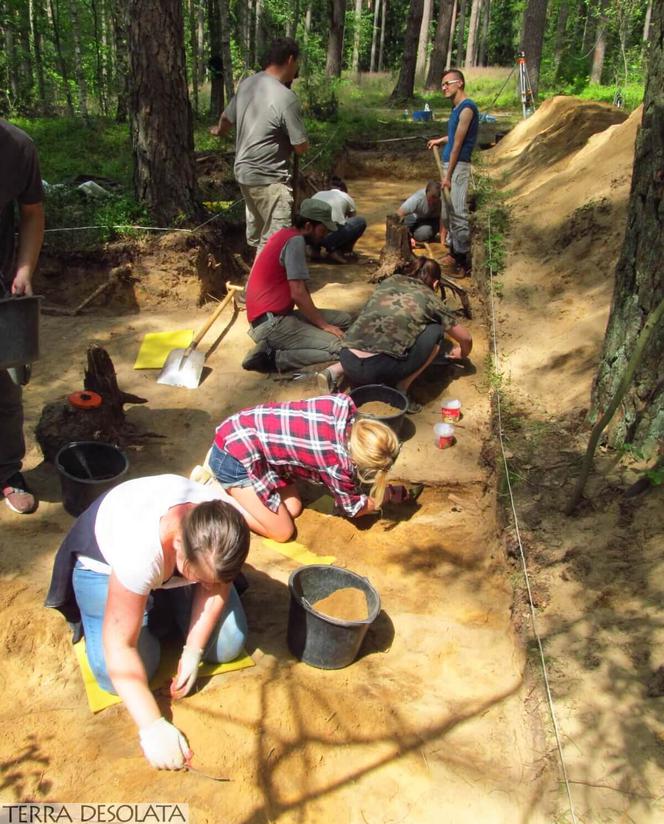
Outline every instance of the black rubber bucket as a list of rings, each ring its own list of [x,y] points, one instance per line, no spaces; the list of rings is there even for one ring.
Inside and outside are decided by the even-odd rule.
[[[39,343],[39,325],[41,296],[20,296],[0,299],[0,370],[32,363],[40,358]]]
[[[403,422],[408,406],[408,398],[404,393],[397,389],[381,384],[368,384],[351,390],[350,396],[358,409],[358,416],[374,420],[378,420],[390,426],[397,435],[400,433]],[[379,416],[361,412],[359,407],[370,402],[380,402],[388,404],[400,410],[391,415]]]
[[[101,442],[89,441],[71,442],[60,449],[55,458],[55,464],[59,474],[62,492],[64,509],[71,515],[77,517],[95,500],[103,493],[115,486],[127,471],[129,464],[127,457],[120,449],[113,445]]]
[[[380,596],[368,580],[351,571],[328,565],[310,565],[295,570],[289,577],[290,603],[287,636],[289,649],[295,657],[312,666],[323,669],[339,669],[347,666],[355,660],[368,629],[380,612]],[[314,604],[338,590],[348,586],[364,592],[367,604],[367,619],[359,621],[347,621],[324,615],[316,611]]]

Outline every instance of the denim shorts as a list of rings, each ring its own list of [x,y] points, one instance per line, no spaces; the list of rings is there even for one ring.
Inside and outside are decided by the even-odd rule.
[[[252,482],[247,473],[242,463],[215,444],[213,444],[208,463],[210,468],[216,479],[223,488],[242,487],[252,486]]]

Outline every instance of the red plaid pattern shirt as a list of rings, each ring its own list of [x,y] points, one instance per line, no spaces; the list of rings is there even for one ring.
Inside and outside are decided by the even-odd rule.
[[[258,495],[270,510],[276,512],[280,503],[279,489],[298,477],[324,484],[331,492],[337,504],[350,516],[354,516],[367,504],[368,496],[360,492],[356,470],[348,452],[348,439],[356,408],[349,396],[337,394],[293,402],[263,404],[241,411],[222,422],[216,430],[215,444],[243,464]]]

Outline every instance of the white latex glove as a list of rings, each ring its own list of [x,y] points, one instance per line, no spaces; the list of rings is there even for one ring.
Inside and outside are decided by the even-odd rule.
[[[190,692],[197,678],[199,665],[203,654],[203,650],[184,646],[179,662],[177,673],[170,686],[170,693],[172,698],[177,699],[184,697]]]
[[[152,766],[158,769],[167,769],[178,770],[184,767],[187,759],[191,757],[191,751],[186,739],[175,726],[168,722],[164,717],[160,717],[147,726],[139,730],[140,742],[145,756]]]

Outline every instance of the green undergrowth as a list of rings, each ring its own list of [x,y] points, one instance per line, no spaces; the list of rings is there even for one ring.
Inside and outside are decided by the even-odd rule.
[[[479,233],[483,247],[483,266],[488,288],[492,286],[494,293],[498,298],[502,297],[503,287],[501,276],[505,268],[507,240],[510,228],[510,211],[507,202],[508,193],[497,189],[496,185],[489,175],[482,171],[480,163],[475,175],[474,193],[476,206],[473,218],[474,230]]]

